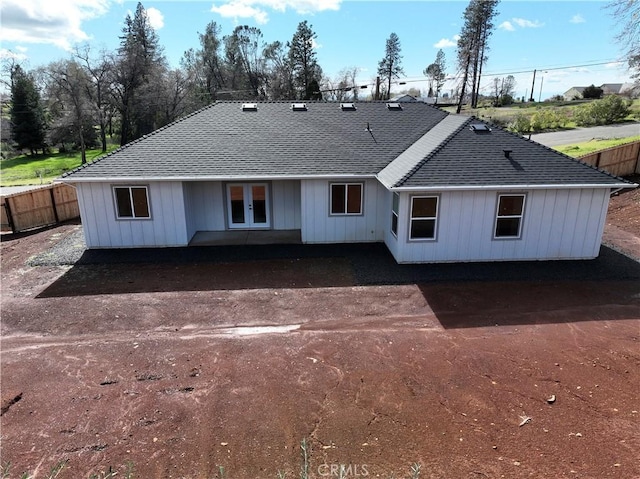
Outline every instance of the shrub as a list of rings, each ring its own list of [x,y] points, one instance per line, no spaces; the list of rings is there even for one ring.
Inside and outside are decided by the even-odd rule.
[[[509,130],[522,134],[529,133],[531,130],[531,125],[529,119],[525,114],[519,113],[515,118],[513,122],[509,125]]]
[[[575,122],[579,126],[589,126],[610,124],[623,119],[629,115],[631,102],[615,95],[609,95],[604,98],[582,106],[577,109],[574,115]]]
[[[596,87],[592,84],[584,89],[582,95],[584,99],[598,99],[602,98],[603,92],[602,88]]]

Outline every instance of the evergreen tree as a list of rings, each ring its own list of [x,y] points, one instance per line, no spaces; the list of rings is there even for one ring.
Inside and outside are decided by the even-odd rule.
[[[19,149],[28,148],[32,154],[45,147],[45,130],[46,126],[44,112],[39,91],[32,76],[24,71],[19,65],[15,65],[11,72],[11,107],[10,111],[11,131],[11,137],[16,142]]]
[[[386,93],[385,93],[387,100],[390,96],[391,83],[393,78],[397,78],[405,72],[401,66],[402,55],[400,55],[401,49],[399,38],[396,33],[391,33],[389,38],[386,40],[385,51],[385,55],[378,65],[378,76],[382,79],[386,80],[387,84]]]
[[[140,2],[138,4],[134,16],[127,15],[117,55],[115,74],[115,88],[116,106],[120,113],[121,127],[120,143],[123,145],[148,133],[160,126],[156,121],[159,107],[158,98],[162,90],[162,76],[166,71],[166,62],[159,44],[158,37],[150,23],[146,11]]]
[[[311,99],[312,92],[310,86],[314,79],[317,83],[322,77],[322,71],[317,62],[316,55],[314,48],[314,41],[317,35],[313,32],[312,27],[305,20],[299,24],[297,29],[293,36],[292,40],[287,45],[289,49],[289,59],[293,77],[293,83],[297,92],[297,96],[302,99]]]
[[[488,40],[494,29],[493,18],[498,14],[497,7],[499,0],[471,0],[463,15],[464,23],[458,41],[458,66],[462,74],[462,79],[457,113],[459,113],[465,98],[467,84],[471,78],[471,106],[476,108],[478,100],[482,69],[487,60]]]

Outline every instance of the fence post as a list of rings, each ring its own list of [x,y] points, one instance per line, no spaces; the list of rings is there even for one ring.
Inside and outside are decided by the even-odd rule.
[[[54,193],[53,189],[55,188],[53,186],[49,188],[52,206],[55,222],[56,224],[59,223],[59,217],[56,204]]]
[[[15,227],[11,210],[9,202],[11,198],[7,197],[5,200],[4,205],[7,216],[7,219],[10,227],[13,233],[16,233]]]

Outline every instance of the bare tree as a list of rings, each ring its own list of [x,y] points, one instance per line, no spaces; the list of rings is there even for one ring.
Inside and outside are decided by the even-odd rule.
[[[611,15],[617,20],[620,30],[615,39],[621,44],[625,46],[625,55],[630,68],[636,71],[634,76],[640,90],[640,0],[613,0],[605,6],[611,11]]]
[[[100,129],[100,137],[102,152],[107,152],[107,128],[110,123],[115,111],[111,98],[111,87],[113,79],[113,60],[106,51],[102,51],[96,59],[92,58],[90,47],[88,45],[75,49],[75,56],[82,66],[90,81],[86,82],[85,89],[89,104],[94,113]]]
[[[427,96],[431,97],[435,95],[436,102],[446,78],[446,67],[445,54],[441,48],[437,53],[435,61],[426,68],[423,72],[428,79],[429,85],[429,91]]]
[[[263,56],[265,60],[265,70],[266,82],[265,86],[267,95],[267,98],[274,100],[283,99],[291,99],[295,98],[293,83],[293,69],[290,61],[288,52],[283,43],[276,41],[265,45],[263,52]]]
[[[89,99],[87,95],[88,87],[91,81],[89,77],[80,64],[73,60],[65,60],[50,64],[45,70],[49,82],[48,87],[48,98],[61,107],[54,109],[60,111],[59,118],[62,122],[59,126],[64,129],[71,129],[77,136],[77,142],[81,152],[81,163],[86,164],[86,145],[85,132],[88,126],[93,127],[93,119],[90,114]]]

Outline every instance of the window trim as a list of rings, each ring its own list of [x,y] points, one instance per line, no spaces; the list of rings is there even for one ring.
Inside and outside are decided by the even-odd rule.
[[[524,217],[527,201],[527,197],[526,193],[499,193],[497,196],[493,232],[493,240],[517,240],[522,239],[522,234]],[[522,206],[520,214],[516,215],[499,215],[500,203],[502,197],[522,197]],[[511,236],[497,236],[498,221],[501,219],[518,219],[518,234]]]
[[[408,227],[408,235],[407,237],[409,242],[430,242],[437,241],[438,235],[438,231],[440,200],[440,195],[411,195],[410,200],[409,218]],[[414,199],[418,199],[427,198],[436,198],[436,209],[434,217],[414,217],[413,214]],[[433,237],[425,238],[414,238],[411,233],[413,221],[416,220],[428,220],[430,219],[434,220],[434,232]]]
[[[329,185],[329,216],[362,216],[364,213],[364,196],[365,182],[331,182]],[[347,212],[348,208],[348,192],[349,186],[360,186],[360,205],[359,212],[355,213],[351,213]],[[333,186],[343,186],[345,195],[344,196],[345,201],[344,206],[344,212],[333,213]]]
[[[400,195],[397,191],[392,193],[391,217],[391,221],[390,230],[392,235],[397,239],[398,237],[399,215],[400,205]],[[393,209],[396,205],[396,198],[397,200],[397,210]],[[395,232],[394,229],[394,216],[395,218]]]
[[[148,220],[152,219],[151,208],[149,194],[149,185],[112,185],[112,191],[116,220]],[[132,191],[134,189],[144,189],[148,216],[136,216],[135,208]],[[130,205],[132,213],[132,216],[120,216],[118,199],[116,191],[118,189],[126,189],[128,190]]]

